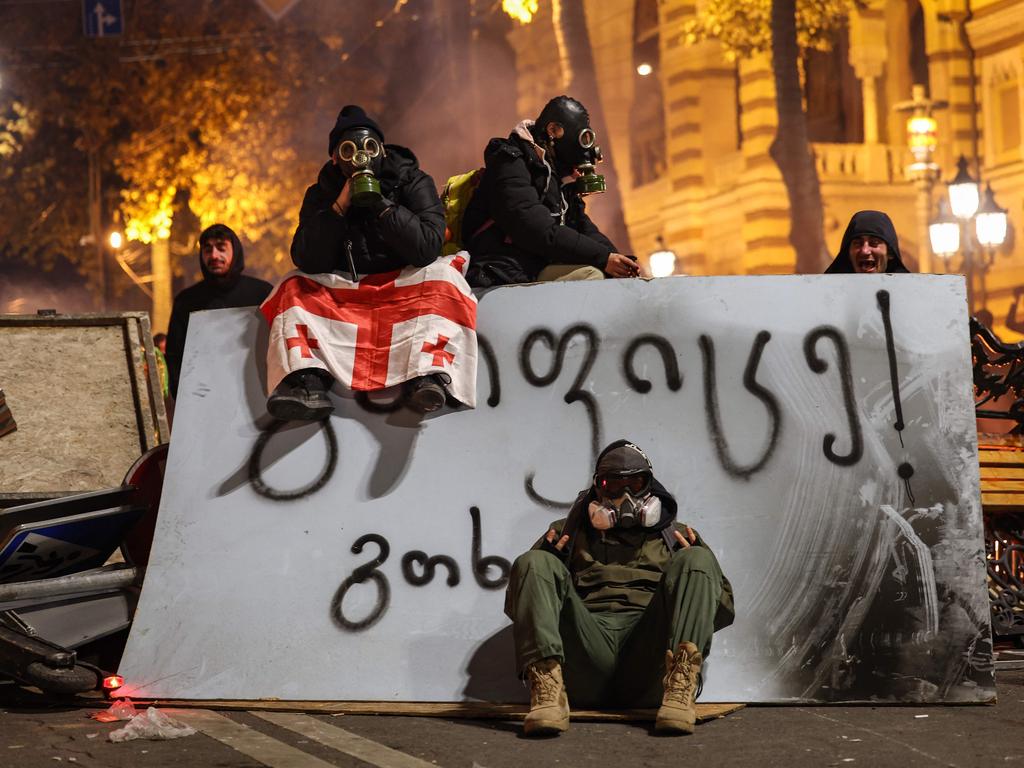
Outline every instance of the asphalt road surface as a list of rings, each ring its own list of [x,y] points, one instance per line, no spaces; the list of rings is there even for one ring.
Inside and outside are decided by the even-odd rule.
[[[117,768],[216,766],[226,767],[325,768],[332,766],[378,766],[382,768],[525,768],[529,766],[702,766],[894,766],[962,766],[1024,765],[1024,669],[998,672],[999,703],[989,706],[812,707],[802,706],[750,707],[699,726],[692,737],[656,737],[647,723],[574,722],[567,734],[548,740],[522,739],[518,722],[383,716],[322,715],[165,709],[161,711],[197,729],[197,734],[171,741],[109,742],[108,735],[125,723],[98,723],[87,716],[98,710],[54,702],[9,684],[0,684],[0,768],[51,768],[66,766]]]

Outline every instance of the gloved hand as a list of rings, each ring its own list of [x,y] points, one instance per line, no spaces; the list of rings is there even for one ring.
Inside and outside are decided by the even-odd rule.
[[[338,166],[329,161],[322,168],[318,177],[318,184],[333,203],[341,193],[347,179]]]
[[[569,552],[566,546],[569,541],[569,535],[564,535],[556,539],[557,534],[554,529],[549,529],[541,543],[540,550],[548,553],[556,557],[564,563],[568,561]]]

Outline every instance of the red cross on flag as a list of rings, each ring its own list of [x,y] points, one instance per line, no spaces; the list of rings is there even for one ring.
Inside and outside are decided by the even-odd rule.
[[[291,371],[313,367],[328,370],[341,385],[355,391],[377,391],[428,373],[444,373],[451,377],[450,394],[460,402],[474,408],[477,363],[476,302],[464,277],[470,255],[463,252],[440,258],[428,266],[365,276],[354,282],[339,274],[307,274],[296,270],[283,278],[260,308],[270,325],[268,352],[268,393]]]

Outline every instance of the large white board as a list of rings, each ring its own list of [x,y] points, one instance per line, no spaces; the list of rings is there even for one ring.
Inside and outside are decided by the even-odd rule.
[[[377,700],[521,700],[526,693],[516,679],[502,589],[509,562],[532,543],[589,481],[596,449],[626,436],[647,450],[659,478],[680,500],[680,518],[703,533],[735,587],[737,620],[715,636],[702,701],[985,700],[994,697],[964,284],[958,276],[725,277],[548,284],[493,290],[479,301],[480,360],[477,410],[443,411],[423,420],[404,410],[380,414],[338,391],[330,424],[268,429],[263,382],[266,332],[255,310],[219,310],[192,317],[153,555],[122,667],[128,695],[177,698]],[[424,578],[424,558],[443,557],[431,581]],[[293,500],[268,498],[313,485]]]

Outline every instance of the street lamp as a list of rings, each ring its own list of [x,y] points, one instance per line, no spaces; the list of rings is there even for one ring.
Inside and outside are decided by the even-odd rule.
[[[948,272],[950,257],[962,247],[963,257],[959,270],[967,277],[968,304],[971,312],[978,311],[974,304],[974,276],[977,271],[980,286],[980,308],[985,308],[987,301],[987,272],[995,262],[995,249],[1002,245],[1006,238],[1008,223],[1007,211],[996,203],[991,186],[987,184],[982,198],[979,181],[970,174],[966,157],[959,156],[956,176],[948,183],[949,206],[940,200],[938,217],[929,224],[929,233],[933,252],[944,260]],[[977,259],[976,243],[984,249]]]
[[[944,199],[940,199],[938,207],[938,217],[929,224],[929,237],[933,253],[942,258],[946,266],[946,271],[949,272],[949,259],[960,249],[960,224],[952,214],[948,202]]]
[[[953,180],[948,183],[948,191],[951,208],[954,216],[961,220],[966,221],[973,217],[979,206],[979,182],[971,176],[968,171],[966,158],[961,154],[958,161],[958,171]]]
[[[1001,246],[1006,239],[1008,221],[1007,210],[1000,207],[995,201],[991,186],[987,183],[985,194],[975,218],[976,234],[979,243],[990,250]]]
[[[917,190],[916,211],[918,230],[918,259],[920,272],[931,272],[926,243],[930,234],[928,220],[931,209],[932,187],[939,175],[939,167],[932,159],[938,143],[937,126],[933,113],[948,106],[948,102],[929,99],[923,84],[913,84],[912,89],[912,99],[895,104],[895,111],[909,113],[906,123],[907,141],[913,161],[906,169],[908,178],[914,182]]]
[[[119,250],[123,244],[123,235],[118,231],[112,231],[109,235],[108,243],[113,250]]]
[[[652,276],[656,278],[665,277],[671,275],[675,272],[677,257],[675,253],[667,247],[662,236],[658,235],[657,240],[658,249],[649,255],[649,265]]]

